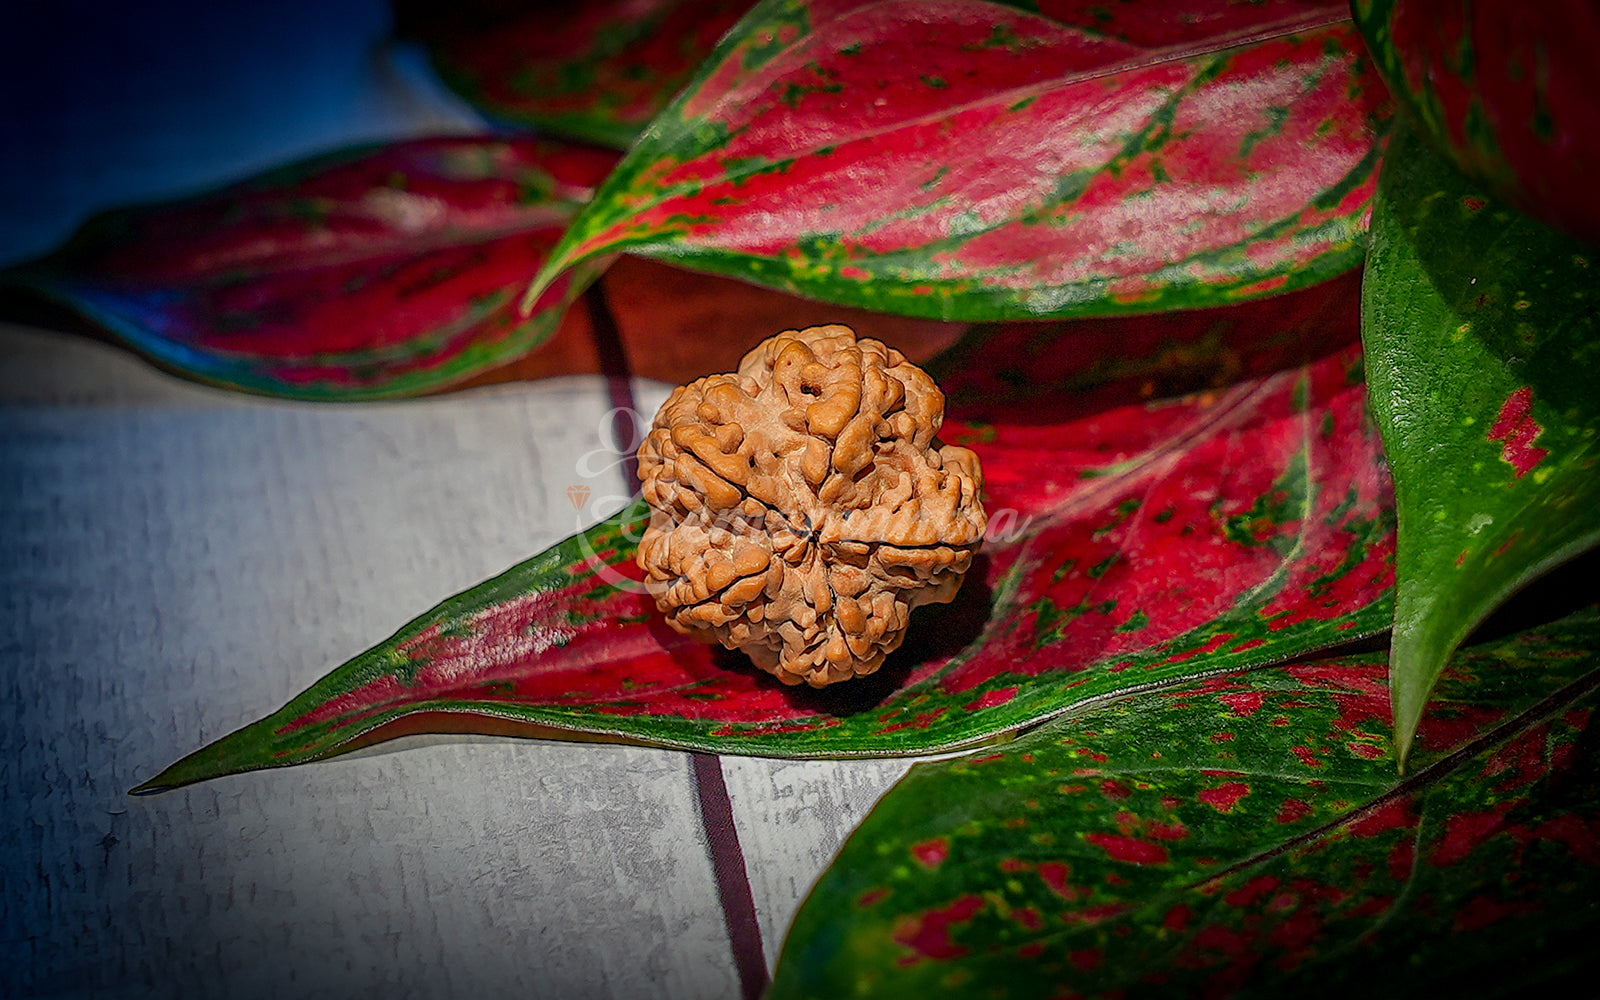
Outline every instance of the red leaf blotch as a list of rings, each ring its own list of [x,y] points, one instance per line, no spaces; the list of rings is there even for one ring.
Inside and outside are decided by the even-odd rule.
[[[1486,841],[1505,827],[1505,809],[1503,807],[1483,812],[1455,814],[1447,820],[1443,836],[1431,857],[1432,863],[1441,867],[1455,864],[1465,860]]]
[[[1056,894],[1069,901],[1075,901],[1079,895],[1078,890],[1071,886],[1068,881],[1071,873],[1070,865],[1060,862],[1046,862],[1038,866],[1038,873],[1042,881]]]
[[[1531,832],[1530,839],[1540,839],[1556,841],[1564,845],[1575,859],[1589,865],[1600,865],[1600,821],[1568,815],[1558,817],[1540,825]]]
[[[947,838],[940,837],[914,845],[910,849],[912,854],[925,868],[936,869],[949,857],[949,843]]]
[[[1178,904],[1169,911],[1163,922],[1163,928],[1175,932],[1182,932],[1188,925],[1193,915],[1192,909],[1186,904]]]
[[[1388,864],[1391,877],[1397,881],[1404,881],[1409,878],[1415,867],[1416,859],[1416,842],[1410,838],[1401,840],[1393,846],[1388,859]]]
[[[1169,860],[1169,853],[1165,847],[1130,836],[1097,832],[1085,834],[1085,840],[1104,849],[1110,857],[1116,860],[1139,865],[1150,864],[1166,864]]]
[[[1201,790],[1198,794],[1199,801],[1224,813],[1230,812],[1251,790],[1248,784],[1241,782],[1229,782],[1214,788]]]
[[[1255,691],[1226,694],[1219,696],[1218,700],[1229,707],[1237,717],[1249,717],[1259,710],[1264,703],[1265,697],[1264,693]]]
[[[1360,837],[1374,837],[1393,830],[1410,828],[1415,826],[1417,822],[1411,811],[1411,804],[1409,799],[1396,798],[1382,803],[1363,816],[1351,823],[1350,829],[1353,834]]]
[[[1539,908],[1537,904],[1527,903],[1505,902],[1480,895],[1464,906],[1457,915],[1454,928],[1458,932],[1482,929],[1508,917],[1523,916],[1537,912]]]
[[[1506,399],[1488,436],[1489,441],[1504,441],[1502,459],[1513,467],[1517,479],[1523,477],[1548,455],[1548,450],[1532,446],[1534,441],[1544,430],[1531,416],[1533,394],[1530,386],[1522,386]]]
[[[1247,935],[1233,929],[1217,925],[1212,925],[1206,927],[1197,934],[1195,940],[1196,946],[1202,949],[1218,952],[1230,958],[1244,958],[1252,953],[1253,943]]]
[[[1075,967],[1084,972],[1091,972],[1103,965],[1104,957],[1103,952],[1097,948],[1073,950],[1069,955],[1069,959]]]
[[[1292,969],[1305,957],[1304,952],[1321,936],[1323,923],[1314,910],[1308,907],[1299,907],[1288,915],[1284,921],[1272,933],[1271,942],[1288,953],[1281,958],[1278,963],[1281,968]]]
[[[1170,824],[1152,821],[1146,825],[1146,832],[1153,838],[1163,840],[1180,840],[1187,839],[1190,835],[1188,828],[1180,822],[1175,822]]]
[[[1273,892],[1280,883],[1276,877],[1265,875],[1254,877],[1244,885],[1227,894],[1224,898],[1229,905],[1237,907],[1254,906]]]
[[[1276,821],[1280,824],[1286,824],[1295,822],[1310,814],[1312,810],[1310,805],[1302,799],[1286,799],[1282,805],[1276,817]]]
[[[1302,745],[1298,745],[1292,748],[1292,752],[1299,758],[1302,764],[1309,768],[1319,768],[1323,766],[1322,762],[1318,760],[1313,750],[1306,746]]]
[[[986,691],[981,697],[965,706],[965,710],[972,711],[990,708],[1008,703],[1015,697],[1020,689],[1015,686]]]
[[[951,941],[949,933],[952,926],[970,921],[985,905],[983,897],[969,893],[943,908],[930,911],[919,919],[907,921],[894,935],[894,940],[912,949],[917,955],[903,957],[899,963],[903,965],[914,964],[922,958],[945,960],[959,958],[971,950]]]

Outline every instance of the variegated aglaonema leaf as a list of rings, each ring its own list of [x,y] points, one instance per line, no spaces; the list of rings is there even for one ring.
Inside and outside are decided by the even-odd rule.
[[[753,5],[753,0],[608,0],[515,6],[461,2],[443,4],[422,0],[399,0],[396,5],[400,31],[424,44],[442,78],[471,103],[494,118],[624,149],[691,77],[724,32]]]
[[[278,712],[180,761],[145,787],[167,787],[226,773],[316,759],[397,731],[433,728],[583,733],[712,751],[801,757],[925,752],[974,745],[1095,699],[1140,686],[1273,661],[1383,630],[1392,620],[1392,517],[1389,484],[1366,412],[1360,357],[1347,324],[1342,346],[1315,360],[1186,397],[1127,402],[1072,416],[1025,404],[981,422],[947,419],[943,437],[976,449],[984,463],[990,536],[955,603],[918,609],[907,641],[874,676],[822,690],[785,687],[740,655],[690,641],[669,629],[640,585],[633,555],[644,517],[636,506],[421,616],[392,637],[326,676]],[[1221,315],[1172,318],[1201,330],[1229,324]],[[1348,324],[1353,307],[1316,313]],[[1309,343],[1331,332],[1312,328]],[[1352,283],[1332,287],[1353,297]]]
[[[1463,652],[1445,678],[1411,776],[1399,778],[1390,749],[1386,665],[1382,653],[1268,668],[1163,687],[1078,711],[993,752],[917,765],[869,814],[802,905],[779,960],[770,1000],[866,996],[1023,998],[1524,996],[1546,986],[1551,996],[1585,995],[1594,983],[1593,937],[1600,928],[1600,806],[1595,730],[1600,668],[1600,612],[1591,608],[1556,624]]]
[[[421,140],[324,156],[181,202],[117,211],[92,219],[65,247],[47,257],[0,273],[0,284],[17,285],[67,305],[165,368],[206,382],[263,394],[312,399],[359,399],[415,394],[451,385],[524,354],[550,336],[584,279],[550,288],[531,316],[518,314],[516,298],[529,268],[536,268],[617,158],[605,149],[484,136]]]
[[[1592,165],[1600,159],[1600,77],[1593,62],[1600,47],[1600,7],[1591,0],[1547,0],[1534,4],[1489,3],[1470,0],[1356,0],[1352,10],[1380,71],[1414,123],[1454,165],[1498,197],[1590,243],[1600,242],[1600,196],[1592,178]]]
[[[1387,92],[1369,65],[1343,2],[1279,2],[1245,6],[1212,0],[1182,0],[1145,24],[1146,6],[1080,3],[1056,4],[1059,20],[977,0],[767,0],[734,27],[690,86],[656,119],[554,251],[529,296],[584,260],[624,249],[834,302],[905,314],[971,320],[1083,316],[1199,307],[1311,284],[1358,265],[1388,110]]]
[[[1395,479],[1399,510],[1398,595],[1392,652],[1397,744],[1402,762],[1433,682],[1455,646],[1510,593],[1540,572],[1600,542],[1600,400],[1594,377],[1600,362],[1600,258],[1584,245],[1493,199],[1458,173],[1414,133],[1403,128],[1385,165],[1363,295],[1363,325],[1374,411],[1381,425]]]

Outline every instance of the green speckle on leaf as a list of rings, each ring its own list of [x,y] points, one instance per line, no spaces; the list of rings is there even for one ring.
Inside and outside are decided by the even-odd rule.
[[[1119,554],[1114,553],[1089,569],[1088,574],[1091,578],[1099,579],[1105,575],[1120,558]]]
[[[1126,622],[1117,628],[1118,632],[1126,633],[1138,631],[1148,626],[1150,622],[1150,617],[1142,610],[1137,612]]]

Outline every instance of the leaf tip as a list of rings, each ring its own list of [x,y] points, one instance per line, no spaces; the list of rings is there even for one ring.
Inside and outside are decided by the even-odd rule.
[[[261,755],[260,748],[251,745],[260,723],[239,730],[194,751],[174,762],[152,777],[130,789],[128,794],[141,796],[156,794],[199,782],[275,765]]]
[[[1394,733],[1394,750],[1398,773],[1404,774],[1425,707],[1441,669],[1443,656],[1426,656],[1420,648],[1413,631],[1402,624],[1396,628],[1391,647],[1389,675]]]
[[[185,777],[181,772],[185,770],[185,766],[195,754],[191,754],[160,771],[154,776],[129,789],[127,794],[134,796],[144,796],[160,794],[203,779],[206,775]]]
[[[1394,746],[1394,754],[1397,776],[1402,778],[1406,775],[1408,759],[1412,744],[1412,738],[1410,734],[1403,736],[1397,728]]]
[[[1401,687],[1393,686],[1391,699],[1394,722],[1394,735],[1393,739],[1394,755],[1398,774],[1404,775],[1420,719],[1421,713],[1421,704],[1413,705],[1413,699],[1408,698]]]
[[[541,301],[557,284],[561,277],[577,263],[568,251],[567,241],[563,240],[551,252],[535,275],[527,285],[518,303],[518,311],[521,317],[525,318],[533,314]],[[574,293],[575,289],[568,287],[568,293]]]
[[[526,287],[517,307],[519,316],[525,319],[533,313],[536,305],[553,282],[554,276],[549,268],[540,271]]]

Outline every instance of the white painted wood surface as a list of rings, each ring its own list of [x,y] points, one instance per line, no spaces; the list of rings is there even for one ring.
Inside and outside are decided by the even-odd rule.
[[[602,447],[607,395],[600,379],[572,378],[396,404],[304,405],[254,399],[179,383],[106,346],[40,331],[0,326],[0,684],[0,996],[319,996],[734,997],[740,992],[710,866],[688,756],[670,751],[467,737],[415,738],[328,762],[219,780],[155,796],[129,797],[125,790],[190,750],[274,709],[328,670],[435,603],[566,536],[622,490],[617,470],[585,478],[579,459]],[[854,825],[907,762],[792,762],[726,758],[723,762],[770,964],[800,899]],[[597,499],[580,515],[565,492],[589,483]],[[641,402],[657,404],[666,387],[640,386]]]

